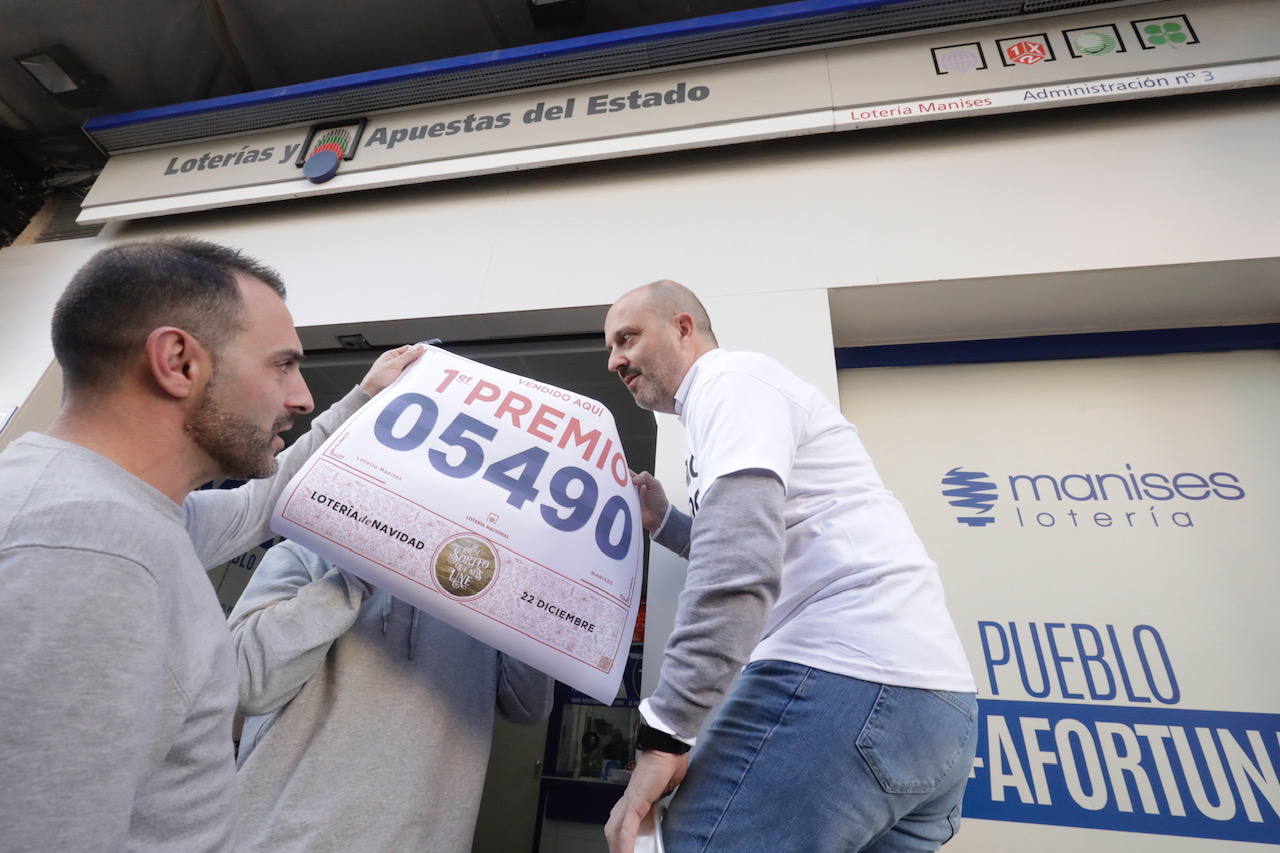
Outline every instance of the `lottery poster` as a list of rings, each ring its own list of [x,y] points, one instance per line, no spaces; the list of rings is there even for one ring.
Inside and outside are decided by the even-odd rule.
[[[608,705],[615,698],[626,662],[641,591],[643,546],[638,502],[612,415],[601,403],[571,392],[471,361],[429,346],[419,360],[333,434],[295,476],[275,506],[272,528],[395,596]]]

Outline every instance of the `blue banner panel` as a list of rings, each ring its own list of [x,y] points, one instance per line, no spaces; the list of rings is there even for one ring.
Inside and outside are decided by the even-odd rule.
[[[964,801],[964,816],[974,818],[1213,839],[1280,844],[1280,715],[1166,708],[994,700],[981,700],[977,756]]]

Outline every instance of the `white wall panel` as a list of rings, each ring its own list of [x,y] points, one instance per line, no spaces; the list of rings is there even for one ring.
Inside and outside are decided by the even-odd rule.
[[[91,239],[51,244],[9,247],[0,252],[0,340],[4,346],[3,365],[0,369],[0,411],[23,406],[53,359],[50,328],[52,312],[58,296],[75,271],[98,245]],[[42,429],[48,424],[45,415],[41,414],[33,421],[25,417],[21,410],[5,429],[4,444],[13,438],[19,429]],[[53,412],[47,412],[47,418],[51,419]]]

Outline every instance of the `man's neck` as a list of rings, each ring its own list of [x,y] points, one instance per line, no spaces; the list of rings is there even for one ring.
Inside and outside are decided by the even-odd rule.
[[[719,348],[713,345],[702,345],[696,352],[695,356],[685,369],[673,399],[673,412],[679,416],[683,416],[683,403],[688,391],[699,360],[708,353]]]
[[[50,436],[82,447],[106,458],[154,488],[179,505],[192,490],[212,477],[208,472],[211,462],[183,430],[184,418],[182,411],[176,407],[158,405],[151,401],[130,399],[123,395],[66,402],[47,432]]]

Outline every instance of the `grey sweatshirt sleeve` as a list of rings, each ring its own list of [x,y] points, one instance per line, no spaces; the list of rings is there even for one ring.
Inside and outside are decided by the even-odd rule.
[[[0,574],[5,580],[0,636],[7,652],[0,662],[0,718],[5,722],[0,744],[0,846],[7,850],[121,850],[126,847],[141,769],[161,763],[172,740],[172,709],[186,707],[190,701],[165,667],[166,619],[158,585],[145,569],[131,560],[81,549],[28,546],[0,552]]]
[[[198,557],[206,568],[217,566],[270,537],[269,520],[276,501],[293,476],[303,464],[335,430],[371,398],[358,386],[313,421],[311,429],[278,457],[278,470],[272,477],[251,481],[236,489],[210,489],[191,493],[183,503],[187,527]]]
[[[294,543],[285,542],[267,551],[229,618],[239,677],[240,710],[247,715],[262,715],[276,710],[292,699],[323,663],[331,644],[354,624],[364,599],[371,593],[367,584]]]
[[[692,527],[687,583],[679,598],[674,629],[667,642],[658,686],[648,701],[654,712],[681,737],[695,737],[706,715],[720,703],[733,678],[750,657],[778,595],[785,539],[782,511],[784,492],[781,482],[770,472],[745,471],[717,478],[706,493]]]
[[[666,516],[663,523],[652,538],[655,542],[679,556],[688,559],[691,541],[692,518],[672,506]]]
[[[499,654],[498,663],[497,707],[502,716],[514,723],[530,724],[546,719],[550,714],[553,698],[554,680],[550,677],[532,667],[504,654]]]

